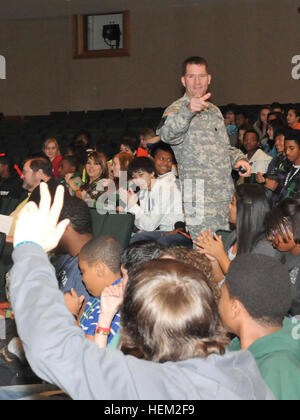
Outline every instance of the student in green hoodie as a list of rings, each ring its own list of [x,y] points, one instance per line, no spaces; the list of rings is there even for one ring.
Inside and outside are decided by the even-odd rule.
[[[267,256],[256,254],[246,254],[237,257],[231,264],[225,280],[221,286],[221,298],[219,304],[219,311],[224,324],[229,330],[237,336],[229,345],[229,351],[247,350],[251,352],[256,361],[262,376],[277,400],[300,400],[300,319],[285,317],[291,307],[291,285],[288,271],[279,261]]]

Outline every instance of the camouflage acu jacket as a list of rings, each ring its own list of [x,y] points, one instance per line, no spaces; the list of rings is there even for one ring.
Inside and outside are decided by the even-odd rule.
[[[190,101],[187,94],[169,106],[165,111],[161,122],[156,133],[161,136],[162,140],[172,146],[178,163],[179,174],[182,184],[187,179],[200,180],[204,180],[204,195],[206,204],[212,204],[218,202],[229,202],[232,197],[234,189],[233,183],[231,175],[232,168],[239,159],[247,159],[240,150],[231,146],[229,140],[223,117],[218,107],[210,103],[208,109],[200,113],[191,112],[187,107]]]

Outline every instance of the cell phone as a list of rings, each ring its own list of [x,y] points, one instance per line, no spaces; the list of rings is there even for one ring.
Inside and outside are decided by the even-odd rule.
[[[248,171],[247,170],[241,166],[238,168],[234,168],[233,170],[241,173],[244,174]]]

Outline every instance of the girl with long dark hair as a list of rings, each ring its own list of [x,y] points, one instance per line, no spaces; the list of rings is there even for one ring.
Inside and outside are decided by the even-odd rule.
[[[293,300],[290,312],[293,315],[299,315],[300,311],[300,200],[298,199],[287,198],[281,202],[278,206],[272,209],[265,217],[265,227],[269,241],[272,243],[273,247],[280,251],[283,256],[283,262],[288,270],[292,286]]]
[[[270,206],[265,189],[262,185],[254,184],[244,184],[237,187],[236,191],[229,206],[229,222],[234,228],[224,244],[221,236],[215,234],[210,231],[202,231],[194,242],[197,246],[199,252],[206,255],[211,259],[215,275],[219,281],[228,271],[231,261],[238,255],[250,253],[262,254],[277,258],[280,258],[280,254],[276,251],[266,239],[264,223],[265,216],[270,210]]]

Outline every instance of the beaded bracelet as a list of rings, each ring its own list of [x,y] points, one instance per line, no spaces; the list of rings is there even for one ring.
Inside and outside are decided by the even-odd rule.
[[[41,248],[42,248],[41,245],[40,245],[37,243],[33,241],[23,241],[19,243],[13,248],[16,249],[20,246],[24,244],[33,244],[39,246]]]

